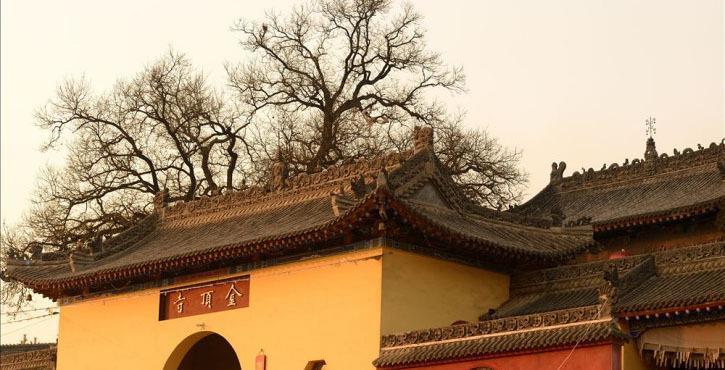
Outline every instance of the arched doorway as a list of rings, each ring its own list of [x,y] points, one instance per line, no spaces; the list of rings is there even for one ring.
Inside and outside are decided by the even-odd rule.
[[[212,332],[199,332],[187,338],[178,345],[169,358],[164,366],[164,370],[241,370],[240,363],[234,350],[227,340],[220,335]]]

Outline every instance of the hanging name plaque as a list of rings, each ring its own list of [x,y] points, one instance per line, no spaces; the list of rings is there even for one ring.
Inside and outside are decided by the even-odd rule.
[[[191,285],[161,291],[160,298],[159,320],[165,320],[183,317],[242,308],[249,306],[249,276],[239,277]]]

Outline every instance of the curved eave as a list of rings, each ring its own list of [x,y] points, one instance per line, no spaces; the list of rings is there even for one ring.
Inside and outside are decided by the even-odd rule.
[[[381,348],[379,357],[372,362],[374,366],[388,370],[414,368],[452,363],[456,363],[514,355],[538,353],[584,346],[589,346],[617,342],[626,337],[612,320],[606,320],[588,321],[570,325],[507,332],[492,335],[476,336],[434,341],[425,343]]]
[[[543,346],[528,349],[512,350],[504,350],[491,352],[479,355],[465,356],[458,356],[454,355],[433,361],[423,360],[424,359],[402,363],[397,363],[393,365],[386,365],[380,364],[376,367],[380,369],[389,370],[416,369],[424,366],[428,367],[459,363],[493,359],[504,357],[514,356],[533,355],[541,353],[558,351],[571,350],[574,343],[567,343],[567,344]],[[583,340],[578,343],[576,348],[584,348],[614,343],[623,340],[623,336],[613,334],[598,340],[590,340],[592,341]],[[472,370],[479,369],[475,366]]]
[[[292,249],[311,242],[323,242],[344,234],[345,230],[364,214],[368,206],[374,201],[375,197],[369,196],[362,201],[354,208],[330,221],[304,230],[251,240],[241,243],[230,244],[199,251],[166,258],[83,274],[82,272],[73,277],[54,279],[25,279],[21,276],[13,275],[13,265],[8,265],[7,277],[18,281],[38,292],[53,298],[59,297],[61,291],[86,287],[105,283],[132,280],[142,277],[160,277],[197,266],[205,266],[223,261],[239,259],[267,253],[278,253],[282,249]]]
[[[387,187],[377,189],[341,215],[329,221],[307,229],[248,241],[241,243],[224,245],[201,251],[140,263],[109,269],[104,269],[84,274],[81,270],[76,276],[59,278],[37,279],[28,278],[16,273],[15,267],[30,268],[28,264],[8,265],[7,276],[24,284],[36,291],[52,298],[63,296],[63,292],[112,283],[170,276],[180,271],[236,261],[256,256],[275,255],[314,243],[323,243],[343,236],[357,225],[370,219],[370,214],[376,214],[382,205],[390,209],[406,222],[426,235],[439,240],[457,240],[457,247],[462,247],[474,253],[504,257],[510,261],[521,259],[532,261],[542,260],[555,261],[566,257],[589,246],[592,242],[590,238],[574,248],[564,251],[537,251],[498,244],[448,228],[416,212],[395,197]]]
[[[661,316],[669,317],[673,314],[688,314],[692,312],[696,312],[716,310],[722,310],[725,306],[725,300],[721,299],[712,300],[708,299],[704,299],[699,302],[692,302],[691,304],[674,306],[670,304],[662,303],[654,303],[647,305],[640,305],[629,307],[625,307],[617,309],[617,317],[628,319],[644,317],[648,318],[653,317],[659,318]]]
[[[720,197],[712,200],[673,209],[640,214],[608,220],[593,222],[592,225],[594,232],[602,232],[611,231],[644,225],[647,225],[680,220],[697,216],[719,210],[721,202],[725,201],[725,197]]]
[[[557,236],[574,237],[582,239],[581,242],[567,249],[558,251],[550,250],[533,250],[501,245],[479,237],[461,232],[451,228],[415,211],[400,201],[394,200],[391,204],[392,208],[396,210],[400,216],[415,228],[423,232],[427,236],[431,236],[440,240],[458,240],[460,245],[474,247],[490,255],[509,256],[513,259],[518,258],[530,259],[531,261],[543,259],[547,261],[557,261],[563,259],[583,250],[592,245],[594,241],[591,237],[585,238],[580,234],[561,233]],[[536,229],[536,228],[513,224],[510,225],[524,229]]]

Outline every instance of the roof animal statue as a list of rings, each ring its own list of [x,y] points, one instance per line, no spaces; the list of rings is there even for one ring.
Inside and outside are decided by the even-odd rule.
[[[357,178],[350,180],[351,188],[357,198],[361,198],[365,196],[366,190],[365,178],[361,175],[360,174]]]
[[[551,166],[552,168],[550,175],[550,183],[554,185],[556,185],[560,184],[563,180],[563,174],[566,168],[566,163],[562,161],[557,166],[557,162],[553,162]]]

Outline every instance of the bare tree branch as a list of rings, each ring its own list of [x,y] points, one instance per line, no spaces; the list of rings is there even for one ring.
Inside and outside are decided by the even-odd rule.
[[[130,227],[151,212],[153,195],[166,188],[172,201],[188,200],[267,183],[276,153],[282,153],[292,173],[313,172],[330,165],[376,156],[383,152],[405,150],[411,146],[410,131],[415,124],[429,125],[435,129],[437,156],[469,197],[495,209],[519,200],[526,175],[518,167],[520,152],[506,149],[483,131],[466,130],[460,117],[452,118],[434,98],[437,93],[462,93],[465,80],[462,68],[448,67],[438,54],[427,49],[421,16],[408,4],[394,8],[389,0],[320,0],[295,7],[286,15],[269,13],[262,22],[239,21],[234,28],[241,36],[241,45],[249,56],[246,63],[226,66],[230,83],[221,90],[215,90],[185,56],[172,50],[131,78],[121,79],[107,93],[95,94],[85,78],[61,82],[53,99],[36,113],[36,123],[50,133],[45,151],[63,145],[67,148],[66,163],[61,167],[49,167],[41,172],[32,205],[20,224],[3,231],[1,261],[10,256],[26,256],[39,248],[64,254],[95,238],[108,238]],[[10,302],[26,291],[20,286],[2,292],[3,303]]]

